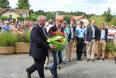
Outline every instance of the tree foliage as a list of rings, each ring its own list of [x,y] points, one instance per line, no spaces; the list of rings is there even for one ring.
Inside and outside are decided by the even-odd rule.
[[[17,5],[19,9],[29,9],[30,6],[29,1],[30,0],[18,0],[18,4]]]
[[[111,13],[111,9],[109,7],[108,10],[104,12],[103,16],[105,17],[105,21],[108,22],[110,22],[111,21],[113,17]]]
[[[9,1],[7,0],[0,0],[0,8],[9,8]]]

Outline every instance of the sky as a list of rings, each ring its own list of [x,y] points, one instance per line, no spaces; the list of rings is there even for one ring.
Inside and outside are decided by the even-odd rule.
[[[116,13],[116,0],[29,0],[29,2],[31,6],[32,7],[29,7],[35,11],[39,10],[50,11],[64,11],[68,12],[73,11],[73,12],[77,11],[81,11],[86,13],[89,14],[95,14],[100,15],[104,13],[104,11],[106,11],[110,6],[112,13],[112,14]],[[16,2],[17,4],[18,0],[9,0],[10,4],[11,7],[14,8],[16,7]]]

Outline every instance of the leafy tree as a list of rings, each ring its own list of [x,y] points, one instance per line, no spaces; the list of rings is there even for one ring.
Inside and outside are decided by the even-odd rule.
[[[47,12],[46,14],[47,20],[52,19],[56,18],[55,17],[55,13],[53,12]]]
[[[36,21],[38,17],[38,14],[33,13],[28,17],[26,18],[27,20]]]
[[[9,1],[7,0],[0,0],[0,8],[9,8]]]
[[[24,21],[25,18],[21,16],[16,18],[20,21]]]
[[[69,25],[70,21],[71,15],[65,15],[64,18],[64,19]]]
[[[43,10],[39,10],[34,13],[41,15],[46,15],[46,11],[45,13]]]
[[[113,16],[111,13],[111,9],[109,7],[108,10],[104,12],[103,16],[105,17],[105,21],[108,22],[110,22],[112,20]]]
[[[18,1],[17,5],[19,9],[29,9],[30,6],[29,1],[30,0],[18,0]]]

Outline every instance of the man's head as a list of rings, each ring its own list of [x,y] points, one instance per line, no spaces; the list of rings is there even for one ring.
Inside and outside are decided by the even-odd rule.
[[[46,18],[46,17],[42,15],[38,17],[38,24],[42,26],[43,28],[45,26]]]
[[[96,21],[94,19],[91,21],[91,25],[95,25]]]
[[[84,23],[81,21],[79,23],[80,28],[81,27],[82,27]]]
[[[64,29],[67,25],[67,22],[65,20],[63,23],[63,24]]]
[[[55,21],[56,25],[61,26],[63,24],[64,18],[63,16],[57,16],[55,19],[56,23]]]
[[[102,22],[100,28],[104,29],[105,28],[105,24],[103,23]]]
[[[74,16],[72,16],[70,20],[70,24],[73,26],[74,25],[76,25],[76,21]]]

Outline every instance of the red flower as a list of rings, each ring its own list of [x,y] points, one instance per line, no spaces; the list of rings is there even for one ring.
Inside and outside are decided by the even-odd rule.
[[[56,36],[61,35],[59,36],[64,36],[64,32],[52,32],[52,36]]]

